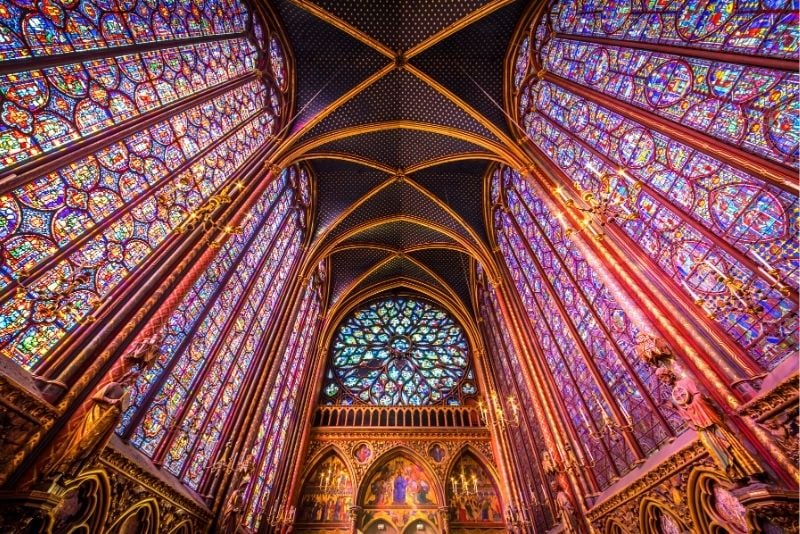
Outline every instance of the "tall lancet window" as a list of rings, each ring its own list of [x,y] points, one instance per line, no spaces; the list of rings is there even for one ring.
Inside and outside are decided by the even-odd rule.
[[[159,360],[135,385],[132,405],[125,414],[119,432],[133,444],[192,487],[197,488],[213,455],[218,450],[236,401],[236,392],[253,377],[263,358],[263,344],[276,320],[278,303],[297,262],[304,238],[307,206],[304,202],[309,189],[307,173],[293,166],[270,183],[252,208],[242,231],[224,244],[207,270],[197,281],[168,321]]]
[[[399,296],[377,299],[354,310],[340,325],[332,343],[329,364],[323,388],[322,400],[323,404],[369,404],[383,406],[408,405],[463,404],[464,399],[475,396],[476,391],[474,372],[471,366],[468,342],[461,327],[445,310],[422,298]]]
[[[133,1],[48,3],[4,2],[0,8],[0,93],[3,97],[0,112],[0,353],[29,370],[39,370],[60,348],[118,306],[137,279],[175,241],[178,229],[206,199],[230,186],[270,140],[285,106],[286,66],[276,34],[240,0],[198,4]]]
[[[513,113],[530,140],[552,166],[573,197],[610,191],[630,200],[624,208],[636,216],[619,224],[630,246],[636,247],[671,288],[715,323],[720,335],[730,338],[737,364],[753,375],[768,372],[796,350],[798,267],[798,203],[796,185],[800,120],[797,87],[798,14],[793,2],[690,1],[636,6],[629,2],[609,2],[603,7],[577,0],[554,1],[528,28],[529,33],[518,46],[513,81],[516,89]],[[743,298],[737,300],[735,289],[740,287]]]
[[[668,393],[656,378],[652,369],[637,358],[634,352],[637,330],[612,293],[574,244],[566,237],[560,222],[531,186],[515,171],[505,168],[494,173],[492,188],[506,208],[495,208],[494,229],[496,239],[530,319],[530,324],[558,389],[569,410],[568,414],[584,448],[583,455],[594,465],[593,472],[599,486],[604,487],[636,465],[637,461],[674,435],[681,425],[681,420],[666,401]],[[601,432],[608,420],[616,420],[619,429],[629,426],[629,430],[609,435]]]
[[[300,307],[292,324],[291,335],[280,354],[269,393],[263,397],[262,414],[257,426],[256,435],[251,454],[254,463],[255,475],[245,495],[249,502],[245,518],[247,525],[255,531],[259,528],[280,467],[285,454],[291,425],[299,425],[298,410],[299,395],[308,372],[320,324],[321,296],[325,273],[321,269],[304,291]]]
[[[549,489],[546,488],[548,480],[541,470],[545,454],[549,454],[547,445],[544,440],[539,422],[544,420],[542,408],[533,395],[525,379],[524,363],[513,344],[511,336],[512,331],[501,309],[495,289],[486,283],[483,270],[479,265],[477,269],[478,287],[477,291],[481,323],[487,352],[486,365],[490,367],[495,377],[499,395],[502,399],[517,398],[521,409],[520,417],[522,422],[518,427],[508,426],[507,431],[515,453],[512,462],[518,478],[523,484],[523,491],[533,503],[528,503],[530,507],[547,502]],[[531,508],[542,513],[533,513],[531,519],[538,529],[545,530],[551,520],[549,508],[543,505],[541,508]]]

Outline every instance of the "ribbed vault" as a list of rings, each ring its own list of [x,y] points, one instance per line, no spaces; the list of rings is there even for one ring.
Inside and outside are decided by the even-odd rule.
[[[483,215],[484,196],[483,185],[487,167],[496,160],[514,164],[520,160],[518,146],[512,141],[501,107],[504,58],[524,3],[507,0],[376,2],[283,0],[275,3],[296,60],[297,105],[287,138],[271,162],[282,167],[304,159],[317,179],[317,214],[309,266],[325,258],[331,259],[332,303],[384,282],[404,280],[433,287],[471,309],[468,279],[472,258],[483,262],[489,255]]]

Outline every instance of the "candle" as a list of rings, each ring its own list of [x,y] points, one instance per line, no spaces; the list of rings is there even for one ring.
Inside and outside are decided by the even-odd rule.
[[[712,263],[705,259],[704,264],[710,268],[715,272],[721,277],[723,278],[727,278],[727,276],[717,267]]]
[[[585,425],[587,429],[591,429],[592,428],[588,420],[588,418],[583,408],[584,407],[579,407],[579,412]]]

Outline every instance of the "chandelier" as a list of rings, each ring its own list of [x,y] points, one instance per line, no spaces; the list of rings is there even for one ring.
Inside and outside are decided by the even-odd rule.
[[[758,316],[764,313],[765,309],[762,303],[766,300],[770,292],[777,291],[784,297],[789,296],[791,292],[788,286],[784,283],[780,272],[772,267],[762,256],[753,251],[753,255],[761,265],[758,270],[764,275],[768,282],[766,288],[756,287],[756,278],[752,278],[748,281],[744,282],[724,272],[710,261],[706,259],[702,264],[713,272],[713,278],[716,283],[724,287],[723,291],[706,296],[699,295],[684,279],[680,282],[692,298],[695,304],[701,307],[708,317],[712,319],[731,314],[745,314],[753,316]]]
[[[614,439],[621,437],[623,433],[632,429],[633,425],[632,420],[624,405],[620,404],[620,409],[627,424],[620,424],[612,418],[604,406],[599,400],[595,394],[593,395],[594,400],[600,411],[602,421],[595,432],[583,407],[579,407],[579,412],[584,424],[589,432],[590,436],[596,441],[601,441],[603,437]]]
[[[561,186],[553,190],[568,208],[578,210],[586,215],[577,231],[568,227],[561,213],[558,217],[565,228],[565,232],[568,237],[577,232],[586,231],[596,240],[602,240],[605,235],[605,227],[610,223],[637,220],[639,215],[635,207],[635,200],[641,188],[641,184],[630,179],[622,168],[617,172],[617,176],[607,172],[598,170],[590,161],[587,166],[592,173],[598,178],[600,186],[598,191],[585,190],[576,184],[578,192],[586,207],[578,206],[573,199],[568,197]]]
[[[190,213],[188,218],[176,229],[178,233],[184,234],[200,227],[206,232],[212,229],[222,232],[222,236],[209,245],[212,249],[221,246],[223,240],[228,236],[242,233],[242,225],[235,226],[230,224],[222,225],[214,219],[220,207],[225,206],[231,203],[233,199],[233,195],[245,186],[240,182],[236,181],[225,187],[221,192],[211,196],[205,203]]]
[[[489,396],[489,402],[479,401],[478,406],[481,422],[488,427],[495,426],[501,429],[512,427],[516,428],[520,426],[520,408],[517,400],[513,395],[508,397],[504,406],[499,396],[496,391],[492,390]],[[494,419],[489,418],[490,413],[493,413]]]

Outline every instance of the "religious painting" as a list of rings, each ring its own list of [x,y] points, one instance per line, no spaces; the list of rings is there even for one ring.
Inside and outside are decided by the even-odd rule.
[[[367,462],[372,455],[372,451],[370,447],[365,443],[361,443],[363,444],[358,445],[353,452],[354,456],[359,463],[363,463]]]
[[[348,511],[352,504],[353,487],[349,472],[341,458],[332,452],[328,457],[321,461],[307,479],[304,485],[298,507],[297,518],[297,523],[341,523],[346,524],[349,520]]]
[[[445,458],[446,454],[446,450],[439,444],[435,442],[428,450],[428,455],[434,462],[439,463]]]
[[[373,474],[367,485],[364,501],[364,506],[373,507],[404,507],[433,505],[437,504],[433,485],[429,477],[421,467],[409,459],[403,456],[398,456],[388,461]]]
[[[503,510],[498,491],[492,476],[486,468],[471,454],[464,454],[454,466],[449,477],[447,491],[451,522],[461,524],[479,524],[485,526],[495,526],[503,524]]]

